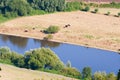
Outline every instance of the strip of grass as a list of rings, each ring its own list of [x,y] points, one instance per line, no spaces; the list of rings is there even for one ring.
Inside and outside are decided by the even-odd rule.
[[[3,17],[1,14],[0,16],[0,23],[4,22],[8,20],[9,20],[9,18]]]

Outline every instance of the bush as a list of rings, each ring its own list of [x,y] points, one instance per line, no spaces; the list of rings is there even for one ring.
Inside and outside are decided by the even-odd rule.
[[[120,80],[120,68],[117,74],[117,80]]]
[[[0,71],[2,71],[1,67],[0,66]]]
[[[110,15],[110,14],[109,10],[106,14],[106,15]]]
[[[60,30],[58,26],[51,26],[47,28],[44,32],[50,34],[56,33]]]
[[[84,67],[83,71],[82,72],[82,78],[84,79],[85,78],[89,80],[91,80],[92,72],[91,73],[91,68],[89,67]]]
[[[118,14],[118,17],[120,17],[120,11]]]
[[[95,72],[93,76],[93,80],[106,80],[106,73],[104,72]]]
[[[82,10],[82,3],[78,2],[67,2],[65,9],[65,11],[71,11]]]
[[[110,73],[108,74],[107,75],[107,80],[116,80],[116,75],[115,77],[114,73]]]
[[[74,68],[66,67],[67,68],[63,68],[60,72],[64,75],[72,77],[81,78],[81,74],[78,70]]]
[[[53,36],[50,34],[48,35],[45,37],[44,36],[44,40],[48,40],[53,39]]]
[[[83,9],[83,11],[87,11],[86,12],[90,10],[90,8],[91,7],[87,6]]]
[[[97,7],[94,11],[94,13],[97,13],[98,11]]]

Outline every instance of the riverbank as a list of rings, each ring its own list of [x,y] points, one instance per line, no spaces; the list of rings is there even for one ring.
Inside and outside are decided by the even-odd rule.
[[[74,12],[63,12],[51,14],[45,15],[35,16],[18,18],[1,24],[0,31],[1,34],[13,35],[18,36],[34,38],[39,39],[43,39],[43,38],[48,35],[41,32],[39,31],[43,30],[51,25],[56,25],[60,27],[60,31],[58,33],[54,34],[53,33],[53,37],[52,41],[67,43],[81,45],[89,47],[93,47],[107,50],[114,51],[118,52],[118,51],[120,47],[120,27],[120,18],[115,17],[111,16],[107,16],[98,14],[95,14],[87,12],[76,11]],[[63,27],[67,24],[70,24],[70,27],[66,28]],[[28,32],[24,32],[27,28]],[[35,30],[32,29],[34,26]]]

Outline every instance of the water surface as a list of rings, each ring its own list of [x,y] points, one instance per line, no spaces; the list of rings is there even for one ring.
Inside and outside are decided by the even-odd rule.
[[[97,71],[106,71],[107,73],[112,72],[114,72],[116,75],[118,71],[119,68],[120,70],[120,55],[118,53],[110,51],[97,49],[93,48],[89,48],[81,46],[69,44],[60,43],[54,42],[44,41],[36,39],[29,38],[25,38],[12,36],[0,35],[0,47],[6,46],[10,48],[11,50],[21,54],[24,54],[26,50],[27,51],[31,49],[43,47],[46,47],[52,49],[59,57],[65,64],[69,61],[71,62],[73,68],[74,67],[78,69],[78,70],[82,71],[83,68],[87,66],[91,67],[93,72],[93,73]]]

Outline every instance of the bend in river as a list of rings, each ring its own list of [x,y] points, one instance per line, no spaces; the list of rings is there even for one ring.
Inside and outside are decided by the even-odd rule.
[[[29,50],[32,49],[36,48],[45,47],[52,49],[59,57],[65,64],[69,61],[71,62],[72,66],[73,67],[74,67],[81,71],[84,67],[88,66],[92,68],[93,73],[97,71],[106,71],[107,73],[111,72],[115,72],[113,73],[117,74],[118,70],[120,67],[120,55],[115,52],[104,50],[97,49],[93,48],[91,48],[75,45],[62,43],[46,41],[36,39],[28,38],[19,37],[3,35],[0,35],[0,47],[6,46],[8,47],[13,51],[17,52],[21,54],[24,54],[24,52]]]

